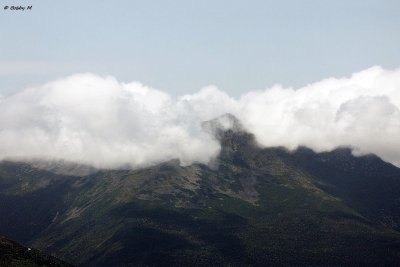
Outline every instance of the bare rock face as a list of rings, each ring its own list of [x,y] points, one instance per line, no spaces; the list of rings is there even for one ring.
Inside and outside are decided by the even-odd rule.
[[[229,113],[222,115],[212,120],[206,121],[202,123],[202,129],[207,132],[211,134],[216,136],[218,138],[220,134],[228,130],[234,131],[235,132],[244,131],[244,129],[240,121],[233,115]]]
[[[90,175],[98,171],[97,169],[91,166],[87,165],[59,160],[48,161],[42,160],[33,160],[28,163],[33,167],[39,169],[48,171],[57,174],[67,176],[75,176],[79,177],[86,176]]]

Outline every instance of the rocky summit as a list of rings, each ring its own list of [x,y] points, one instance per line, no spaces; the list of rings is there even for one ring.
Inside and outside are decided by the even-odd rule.
[[[4,161],[0,163],[0,233],[18,241],[79,266],[329,266],[394,266],[400,264],[400,169],[374,155],[354,156],[350,148],[339,148],[329,152],[317,153],[305,147],[290,151],[281,147],[261,148],[252,134],[248,133],[233,116],[228,115],[221,119],[205,123],[203,128],[216,136],[221,144],[221,151],[217,159],[209,165],[197,164],[182,166],[175,160],[140,169],[100,170],[74,165],[52,167],[48,164]]]

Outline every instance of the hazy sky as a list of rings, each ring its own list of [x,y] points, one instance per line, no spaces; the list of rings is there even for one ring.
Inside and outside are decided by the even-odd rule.
[[[231,95],[236,96],[251,90],[266,88],[275,83],[297,87],[331,76],[343,76],[378,64],[386,68],[396,68],[400,66],[400,0],[349,0],[236,1],[207,1],[175,0],[171,1],[79,0],[64,1],[44,0],[2,0],[0,14],[0,94],[6,95],[30,85],[34,85],[59,77],[79,72],[93,72],[101,75],[110,74],[127,83],[135,80],[175,95],[193,93],[205,85],[214,84]],[[33,5],[32,11],[18,11],[4,10],[4,5]]]

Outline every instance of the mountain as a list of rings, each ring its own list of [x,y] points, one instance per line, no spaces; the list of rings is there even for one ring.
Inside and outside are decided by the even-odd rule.
[[[236,118],[227,115],[216,120],[204,123],[203,128],[216,136],[222,147],[219,157],[209,166],[198,164],[182,167],[177,159],[147,168],[132,170],[95,170],[79,166],[78,170],[91,170],[84,175],[79,175],[75,172],[55,172],[48,166],[44,167],[30,163],[2,161],[0,168],[0,233],[79,266],[285,266],[394,266],[400,264],[400,169],[373,155],[355,157],[349,148],[339,148],[330,152],[317,153],[303,146],[292,152],[280,147],[260,148],[252,134],[245,131]],[[57,170],[71,170],[56,165]]]
[[[17,266],[26,267],[38,267],[42,266],[63,267],[73,267],[70,265],[53,257],[44,254],[35,249],[31,248],[25,247],[19,244],[4,237],[0,237],[0,266],[9,267],[19,267]]]

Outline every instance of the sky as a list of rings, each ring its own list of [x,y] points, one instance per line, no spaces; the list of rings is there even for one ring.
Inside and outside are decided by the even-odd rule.
[[[193,1],[189,0],[159,1],[109,1],[0,0],[0,160],[63,160],[87,164],[101,168],[112,168],[124,166],[142,167],[177,158],[184,166],[195,162],[212,163],[222,148],[214,136],[202,128],[202,122],[218,118],[228,113],[233,114],[263,147],[283,146],[291,150],[304,145],[318,152],[329,151],[342,146],[351,146],[355,155],[374,153],[387,161],[400,166],[400,38],[400,1],[357,0],[349,1],[308,0],[256,1]],[[14,6],[26,7],[32,5],[32,10],[12,10]]]
[[[102,76],[111,75],[124,82],[138,81],[174,96],[194,93],[204,86],[213,85],[232,96],[237,97],[251,91],[268,88],[277,83],[290,87],[298,88],[327,77],[343,77],[376,65],[389,69],[399,68],[400,64],[400,0],[301,0],[260,1],[256,0],[204,1],[181,0],[165,1],[104,0],[68,1],[40,0],[1,0],[0,21],[0,95],[7,96],[23,89],[76,73],[91,72]],[[6,5],[33,6],[31,11],[3,10]]]

